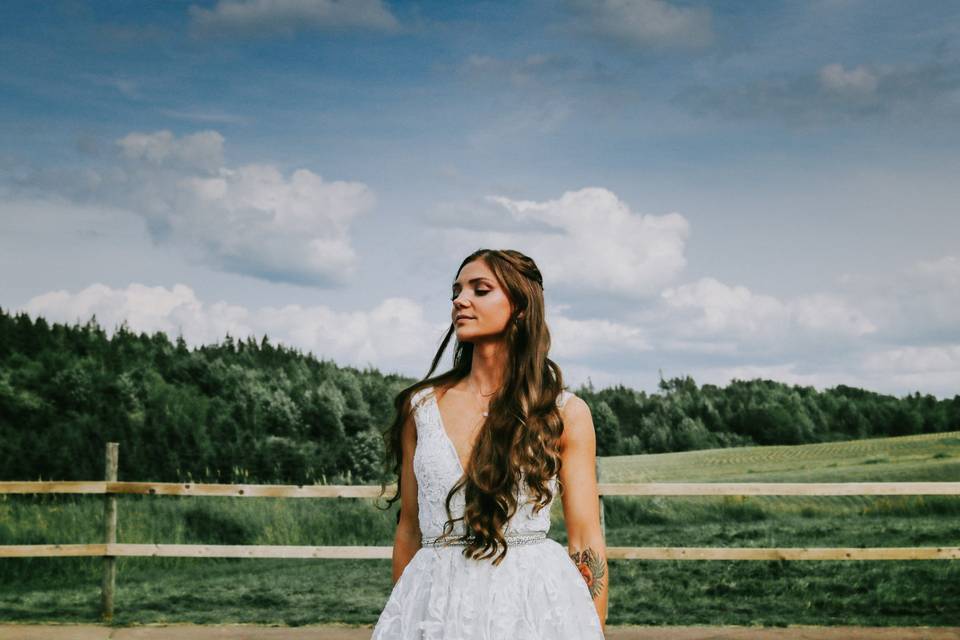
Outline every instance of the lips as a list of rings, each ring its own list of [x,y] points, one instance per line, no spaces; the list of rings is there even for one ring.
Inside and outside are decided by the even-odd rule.
[[[457,316],[455,320],[456,321],[465,320],[474,319],[476,318],[465,316]]]

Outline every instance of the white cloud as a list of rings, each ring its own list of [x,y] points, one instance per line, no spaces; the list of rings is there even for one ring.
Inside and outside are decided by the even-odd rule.
[[[819,79],[822,87],[840,93],[848,93],[871,94],[875,92],[878,84],[878,76],[861,65],[846,71],[841,64],[827,64],[819,70]]]
[[[547,317],[553,345],[551,351],[554,357],[586,360],[608,356],[624,357],[629,355],[652,350],[653,346],[648,339],[646,330],[639,326],[621,323],[605,319],[573,319],[554,312]]]
[[[665,289],[661,293],[661,297],[669,310],[676,312],[674,320],[683,321],[671,323],[673,333],[683,338],[715,336],[742,339],[767,339],[784,334],[789,324],[790,314],[788,306],[774,297],[756,294],[742,286],[729,286],[709,276],[695,282]]]
[[[287,179],[273,166],[252,164],[233,169],[222,168],[218,176],[209,178],[190,176],[177,181],[178,202],[161,201],[162,217],[173,229],[180,241],[193,241],[213,263],[228,271],[237,271],[270,279],[308,284],[341,284],[352,278],[356,269],[357,257],[349,241],[349,227],[355,217],[371,208],[375,202],[372,192],[362,183],[337,181],[327,182],[309,170],[299,168]]]
[[[820,390],[840,385],[856,387],[900,397],[918,391],[922,394],[930,394],[940,398],[950,398],[960,393],[960,343],[934,349],[898,349],[860,354],[843,363],[819,362],[805,357],[774,364],[747,364],[726,366],[713,366],[703,363],[683,368],[667,365],[664,369],[664,377],[690,374],[700,386],[707,383],[723,386],[734,380],[768,379],[791,385],[812,386]]]
[[[664,48],[701,48],[713,43],[712,16],[709,7],[680,7],[661,0],[569,0],[569,5],[585,20],[580,28],[584,28],[601,37],[609,37],[632,46]]]
[[[660,216],[636,214],[612,192],[602,188],[585,188],[564,193],[560,198],[543,202],[516,200],[500,196],[489,196],[489,200],[502,206],[519,222],[533,222],[539,230],[514,233],[453,232],[452,241],[474,244],[481,240],[493,246],[508,244],[523,247],[524,252],[549,265],[548,283],[562,283],[565,289],[617,294],[628,298],[640,298],[654,295],[685,266],[684,249],[690,227],[685,218],[676,212]]]
[[[790,301],[789,306],[793,318],[798,327],[822,333],[855,338],[878,332],[878,326],[862,312],[838,295],[818,293],[799,297]]]
[[[960,289],[960,259],[956,256],[945,256],[934,260],[922,260],[917,262],[908,269],[908,273],[936,281],[945,288],[954,289]]]
[[[708,354],[738,354],[742,357],[761,354],[764,358],[798,356],[812,345],[832,349],[839,345],[851,346],[851,341],[874,333],[879,329],[866,315],[837,295],[821,293],[782,300],[772,296],[754,293],[744,286],[731,286],[706,276],[695,282],[667,288],[661,294],[664,307],[659,311],[658,321],[663,337],[663,346]]]
[[[221,301],[211,303],[200,300],[189,286],[178,283],[171,288],[146,286],[134,283],[120,290],[97,283],[75,293],[59,290],[34,297],[21,307],[32,316],[42,316],[51,322],[84,323],[95,314],[97,322],[110,335],[125,320],[132,331],[152,333],[160,330],[172,338],[181,333],[190,346],[220,342],[228,333],[235,338],[259,337],[266,334],[274,344],[282,343],[346,365],[364,366],[371,364],[385,370],[403,370],[422,374],[427,357],[437,348],[440,338],[449,323],[429,323],[419,305],[404,298],[386,298],[370,309],[355,311],[338,311],[326,306],[287,305],[280,307],[266,306],[254,309]]]
[[[924,393],[931,393],[945,397],[949,397],[960,394],[960,343],[956,343],[929,347],[902,347],[866,354],[860,364],[870,385],[874,388],[896,390],[918,390]]]
[[[902,373],[906,374],[923,373],[952,373],[956,380],[960,381],[960,345],[945,345],[934,347],[906,347],[889,349],[869,354],[864,357],[863,364],[866,369],[880,373]]]
[[[920,261],[887,278],[845,276],[841,281],[846,290],[838,293],[817,293],[786,299],[757,294],[742,286],[729,286],[710,277],[663,290],[661,307],[646,315],[645,322],[662,361],[680,360],[699,383],[724,384],[734,378],[746,379],[760,377],[792,384],[808,384],[821,388],[843,384],[899,395],[917,390],[948,398],[960,392],[960,262],[953,255],[937,259]]]
[[[33,297],[21,308],[33,316],[42,316],[51,322],[84,323],[95,315],[98,323],[109,335],[125,320],[132,331],[152,333],[160,330],[172,338],[181,334],[190,346],[220,342],[227,333],[236,338],[267,335],[274,344],[282,343],[345,364],[364,366],[369,363],[383,370],[399,370],[411,375],[422,375],[450,321],[432,322],[426,318],[422,307],[409,299],[396,297],[386,298],[370,309],[339,311],[323,305],[305,306],[294,304],[279,307],[267,306],[254,309],[221,301],[211,303],[200,300],[188,285],[176,284],[170,288],[133,283],[124,288],[113,288],[97,283],[75,293],[59,290]],[[577,321],[564,317],[558,308],[549,319],[556,357],[575,359],[597,355],[639,352],[651,349],[642,329],[604,320]]]
[[[115,142],[126,159],[137,160],[156,166],[174,167],[199,170],[212,173],[223,165],[223,136],[215,131],[205,131],[177,138],[168,129],[151,133],[132,132]]]
[[[665,377],[690,374],[700,384],[726,385],[732,380],[760,378],[823,389],[842,384],[898,395],[918,391],[948,398],[960,392],[960,336],[955,329],[950,342],[933,346],[886,346],[882,343],[896,337],[882,334],[884,325],[857,308],[856,303],[837,293],[818,293],[785,299],[756,293],[744,286],[730,286],[711,278],[665,289],[657,307],[637,314],[634,324],[602,319],[576,320],[558,315],[547,319],[556,336],[557,356],[566,366],[567,378],[582,381],[589,374],[596,384],[614,384],[621,381],[639,387],[652,388],[655,382],[654,371],[661,369]],[[919,262],[903,274],[934,273],[943,287],[950,287],[957,276],[955,259],[951,257]],[[930,306],[916,309],[917,314],[930,313]],[[561,305],[564,312],[577,305]]]
[[[399,22],[381,0],[353,0],[347,1],[327,0],[219,0],[211,10],[195,5],[189,7],[191,33],[196,37],[208,35],[281,36],[291,37],[296,31],[356,29],[391,32],[399,28]]]
[[[61,193],[77,201],[91,200],[131,211],[143,217],[154,241],[176,246],[196,261],[225,272],[244,274],[274,282],[286,282],[314,286],[338,286],[350,281],[356,274],[358,259],[350,241],[351,226],[355,219],[375,206],[376,196],[363,182],[328,181],[307,169],[296,169],[287,177],[272,165],[253,163],[231,168],[224,165],[224,138],[217,131],[205,131],[177,138],[169,130],[149,133],[133,132],[116,141],[119,158],[117,164],[103,168],[83,168],[71,172],[41,172],[21,182],[39,187],[43,192]]]
[[[195,344],[217,341],[226,334],[245,337],[255,332],[248,321],[250,316],[243,307],[221,303],[205,306],[196,297],[192,289],[184,284],[176,284],[170,289],[133,283],[123,289],[115,289],[97,282],[74,294],[65,290],[54,291],[31,298],[22,308],[30,314],[65,323],[85,322],[95,315],[98,324],[110,333],[126,319],[132,331],[152,333],[160,330],[172,338],[181,333],[188,342]]]
[[[913,344],[940,344],[960,341],[960,260],[957,256],[948,255],[935,259],[918,261],[889,277],[882,278],[870,275],[846,275],[839,282],[844,287],[843,296],[876,320],[879,335],[889,342],[902,345]]]

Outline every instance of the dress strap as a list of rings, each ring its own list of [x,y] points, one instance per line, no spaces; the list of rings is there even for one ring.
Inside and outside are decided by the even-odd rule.
[[[422,402],[433,390],[433,386],[429,386],[419,389],[418,391],[411,395],[411,401],[410,399],[411,406],[414,411],[417,411]]]

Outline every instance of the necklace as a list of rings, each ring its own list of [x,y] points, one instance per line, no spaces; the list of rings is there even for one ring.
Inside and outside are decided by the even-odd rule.
[[[478,394],[474,390],[474,400],[476,397],[476,395],[480,395],[482,397],[489,397],[495,394],[499,389],[499,387],[489,394],[485,394],[481,392]],[[484,418],[489,416],[489,411],[485,411],[481,410],[481,414]]]

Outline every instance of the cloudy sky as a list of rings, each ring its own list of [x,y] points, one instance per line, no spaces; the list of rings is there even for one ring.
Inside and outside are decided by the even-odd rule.
[[[622,384],[655,392],[659,377],[690,375],[701,384],[759,377],[824,388],[843,383],[897,395],[918,391],[951,398],[960,388],[960,3],[838,0],[798,2],[619,0],[496,2],[245,0],[142,2],[12,0],[0,8],[0,307],[69,324],[95,318],[110,334],[124,318],[133,330],[183,335],[190,345],[261,335],[343,363],[423,377],[449,321],[449,288],[461,259],[478,247],[519,249],[537,260],[543,274],[555,358],[572,386]]]

